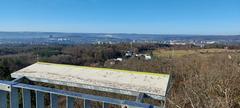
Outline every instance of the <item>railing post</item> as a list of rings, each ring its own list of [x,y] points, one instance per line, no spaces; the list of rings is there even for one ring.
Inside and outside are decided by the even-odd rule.
[[[37,91],[36,92],[36,108],[44,108],[44,93]]]
[[[26,89],[22,89],[22,94],[23,104],[23,108],[31,108],[31,97],[30,90]]]
[[[103,105],[102,108],[109,108],[109,104],[108,103],[104,103],[103,101]]]
[[[74,108],[74,98],[67,96],[66,99],[66,108]]]
[[[10,108],[19,108],[19,102],[18,93],[18,89],[17,88],[11,87],[10,96]]]
[[[51,106],[50,104],[51,108],[58,108],[58,96],[54,94],[50,94],[50,102]]]
[[[91,104],[90,100],[88,100],[84,99],[84,108],[91,108]]]
[[[0,108],[7,108],[7,92],[5,91],[0,91]]]

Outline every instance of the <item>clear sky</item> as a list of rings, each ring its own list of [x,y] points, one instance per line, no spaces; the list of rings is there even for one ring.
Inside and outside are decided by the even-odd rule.
[[[137,33],[170,34],[240,34],[240,0],[0,0],[0,31],[42,31],[65,32],[83,32],[106,33]]]

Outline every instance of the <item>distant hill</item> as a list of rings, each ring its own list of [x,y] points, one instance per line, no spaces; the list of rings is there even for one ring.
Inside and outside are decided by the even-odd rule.
[[[34,43],[32,42],[41,43],[66,43],[70,44],[83,43],[103,43],[108,42],[108,43],[129,42],[161,42],[166,43],[170,41],[191,42],[198,42],[198,43],[202,41],[213,41],[219,43],[239,43],[240,41],[240,35],[186,35],[156,34],[138,34],[118,33],[70,33],[50,32],[0,32],[0,42],[3,43],[30,43],[28,42]]]

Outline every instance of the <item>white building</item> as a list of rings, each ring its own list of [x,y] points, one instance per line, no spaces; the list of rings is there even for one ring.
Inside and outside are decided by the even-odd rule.
[[[146,61],[147,60],[151,60],[151,56],[149,55],[144,55]]]

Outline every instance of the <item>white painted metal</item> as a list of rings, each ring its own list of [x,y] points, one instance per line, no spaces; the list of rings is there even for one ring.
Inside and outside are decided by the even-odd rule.
[[[9,85],[5,84],[0,84],[0,90],[7,91],[11,91],[11,87]]]

